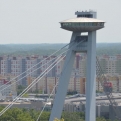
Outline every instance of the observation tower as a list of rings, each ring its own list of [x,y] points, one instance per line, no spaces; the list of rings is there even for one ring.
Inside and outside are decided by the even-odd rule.
[[[74,13],[77,15],[77,18],[67,20],[60,22],[61,26],[61,28],[70,31],[72,31],[72,34],[69,46],[69,50],[68,50],[63,68],[62,73],[60,77],[56,95],[55,98],[49,121],[53,121],[56,118],[60,119],[63,108],[64,102],[67,92],[67,90],[71,74],[74,62],[75,56],[77,52],[82,52],[87,53],[87,57],[86,76],[86,115],[86,121],[95,121],[96,119],[95,103],[96,89],[96,46],[96,31],[100,29],[104,28],[104,26],[105,22],[101,20],[96,19],[97,13],[94,11],[78,11]],[[85,32],[88,32],[88,35],[83,35],[81,34]]]

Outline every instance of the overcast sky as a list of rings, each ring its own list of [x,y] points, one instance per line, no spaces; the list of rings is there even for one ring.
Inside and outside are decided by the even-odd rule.
[[[106,21],[105,28],[98,31],[97,34],[97,42],[121,42],[121,0],[0,0],[0,44],[19,43],[66,43],[70,42],[71,32],[61,29],[60,26],[59,22],[63,20],[76,17],[74,14],[76,10],[87,10],[92,9],[97,11],[97,18]]]

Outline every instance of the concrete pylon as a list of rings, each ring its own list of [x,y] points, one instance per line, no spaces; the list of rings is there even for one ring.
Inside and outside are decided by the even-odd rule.
[[[55,98],[54,103],[51,114],[50,119],[49,121],[53,121],[56,118],[60,119],[61,117],[62,112],[65,98],[67,93],[68,86],[71,75],[72,70],[76,53],[77,52],[82,52],[80,51],[87,52],[87,70],[86,93],[86,121],[95,121],[96,114],[95,111],[95,97],[96,93],[95,89],[96,85],[95,81],[96,71],[96,32],[94,31],[88,33],[88,39],[85,41],[81,40],[79,40],[83,42],[82,43],[81,45],[76,44],[79,42],[76,38],[80,36],[80,33],[76,32],[73,32],[69,47],[70,49],[67,54],[66,57],[66,58],[62,72],[62,75],[60,76],[59,83],[57,90],[57,92]],[[73,47],[71,47],[72,45],[73,43]],[[84,46],[85,44],[85,48]]]

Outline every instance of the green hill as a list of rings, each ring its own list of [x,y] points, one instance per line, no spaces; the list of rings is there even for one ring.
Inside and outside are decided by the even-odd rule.
[[[48,55],[59,49],[65,45],[67,44],[6,44],[4,45],[0,45],[0,56],[7,55],[11,55],[18,56],[23,55],[21,56],[32,55]],[[121,54],[121,43],[98,43],[97,46],[97,55],[101,55],[105,54],[110,55],[114,55]]]

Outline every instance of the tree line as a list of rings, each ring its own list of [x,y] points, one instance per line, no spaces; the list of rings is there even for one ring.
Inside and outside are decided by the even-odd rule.
[[[0,121],[36,121],[40,113],[40,111],[36,111],[32,109],[31,110],[23,109],[16,108],[12,108],[7,111],[1,116],[0,117]],[[81,112],[63,112],[61,118],[62,119],[65,121],[85,121],[85,114]],[[50,113],[51,112],[48,112],[44,111],[41,116],[39,120],[40,121],[49,121]],[[111,121],[108,119],[106,119],[102,117],[100,119],[99,117],[95,120],[98,121]],[[1,106],[0,106],[0,111],[5,107]],[[62,121],[57,119],[54,121],[58,120],[56,121]]]
[[[0,45],[0,56],[6,55],[13,56],[22,56],[37,55],[49,55],[51,54],[60,48],[61,48],[67,44],[7,44],[5,45]],[[97,43],[97,54],[98,56],[106,54],[109,55],[113,56],[114,55],[121,54],[121,43]]]

